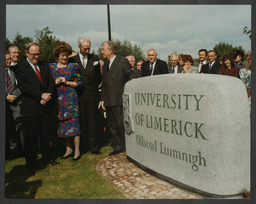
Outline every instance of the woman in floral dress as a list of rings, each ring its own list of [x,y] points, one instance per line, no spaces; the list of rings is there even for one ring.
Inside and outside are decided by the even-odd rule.
[[[59,121],[58,132],[58,136],[65,139],[66,149],[66,153],[61,157],[64,159],[70,157],[73,153],[71,141],[72,137],[74,140],[74,145],[75,149],[73,161],[80,159],[80,152],[79,148],[80,142],[80,137],[79,112],[78,101],[76,92],[75,88],[82,85],[82,81],[81,76],[79,73],[79,65],[76,63],[68,63],[68,57],[72,52],[71,46],[67,43],[62,41],[58,43],[55,47],[53,52],[54,56],[58,58],[58,63],[53,63],[49,64],[51,72],[56,84],[58,93],[59,112],[58,117]]]
[[[249,66],[249,68],[241,68],[239,72],[240,78],[244,83],[246,87],[248,95],[248,99],[250,111],[251,111],[251,57],[250,55],[247,59]]]

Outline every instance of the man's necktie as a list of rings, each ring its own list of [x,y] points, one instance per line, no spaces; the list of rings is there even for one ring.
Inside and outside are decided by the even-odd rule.
[[[109,59],[106,63],[107,74],[109,71],[109,66],[110,62]]]
[[[201,62],[201,66],[200,70],[202,70],[203,64],[203,62]]]
[[[42,80],[40,72],[37,67],[35,63],[34,66],[34,67],[37,75],[42,85]]]
[[[6,69],[6,80],[7,90],[8,94],[12,95],[13,93],[13,88],[11,83],[11,79],[8,72],[8,69]]]
[[[172,67],[173,73],[175,73],[175,66]]]
[[[82,62],[84,68],[86,68],[86,61],[84,57],[81,59],[83,59]]]
[[[211,62],[209,62],[209,71],[211,68]]]
[[[150,63],[149,71],[150,69],[150,72],[153,68],[153,63]]]

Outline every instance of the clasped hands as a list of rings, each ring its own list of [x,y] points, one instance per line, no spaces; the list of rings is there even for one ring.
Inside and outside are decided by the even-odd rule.
[[[63,83],[61,84],[66,84],[67,82],[65,78],[66,77],[58,77],[55,81],[56,86],[57,85]]]
[[[51,95],[53,94],[49,93],[43,93],[41,97],[40,103],[42,104],[40,105],[44,105],[51,99]]]

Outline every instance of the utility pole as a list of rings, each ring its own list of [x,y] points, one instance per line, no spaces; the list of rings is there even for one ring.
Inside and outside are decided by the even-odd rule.
[[[107,4],[107,8],[108,22],[108,36],[110,42],[111,40],[111,30],[110,17],[110,11],[109,4]]]

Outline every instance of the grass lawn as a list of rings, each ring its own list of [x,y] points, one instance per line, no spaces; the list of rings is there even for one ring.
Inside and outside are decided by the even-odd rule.
[[[101,148],[102,155],[96,155],[89,153],[82,155],[81,159],[74,162],[71,157],[62,161],[59,157],[56,161],[60,162],[60,165],[55,166],[51,165],[44,166],[43,164],[39,164],[39,171],[38,169],[35,174],[30,174],[25,165],[25,158],[19,158],[6,162],[5,167],[5,194],[6,198],[47,199],[126,199],[112,184],[96,173],[95,167],[98,162],[107,156],[113,149],[109,146]],[[39,155],[39,161],[41,156]]]

